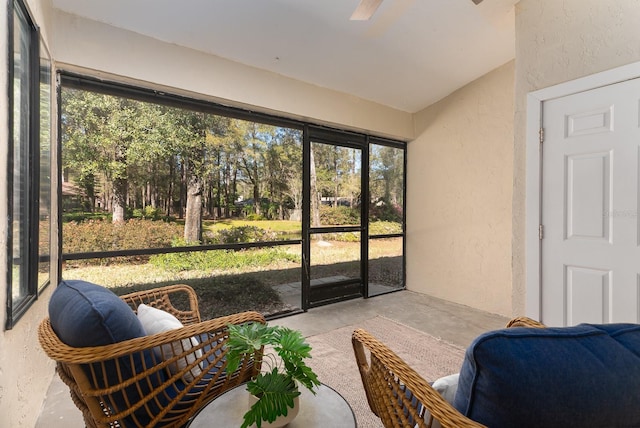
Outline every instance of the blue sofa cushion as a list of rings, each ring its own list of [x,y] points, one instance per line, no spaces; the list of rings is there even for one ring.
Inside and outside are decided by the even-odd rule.
[[[87,347],[108,345],[135,338],[145,336],[145,330],[134,312],[122,299],[106,288],[89,282],[77,280],[62,281],[52,295],[49,304],[49,315],[52,327],[62,341],[73,347]],[[103,388],[120,383],[119,374],[124,379],[133,377],[134,373],[140,373],[144,368],[157,364],[154,353],[150,350],[144,350],[129,357],[122,357],[118,359],[119,373],[115,360],[106,361],[104,364],[96,363],[92,365],[94,377],[90,366],[83,367],[90,381],[96,381],[95,387]],[[118,412],[127,408],[127,401],[135,402],[166,381],[166,376],[161,370],[154,375],[135,383],[125,389],[128,400],[120,393],[114,393],[108,405]],[[158,401],[153,400],[119,422],[123,426],[147,425],[151,418],[158,413],[168,400],[162,398]]]
[[[628,324],[593,325],[584,324],[573,327],[537,329],[533,328],[513,328],[489,332],[478,337],[467,350],[461,370],[458,387],[453,406],[467,417],[492,428],[513,427],[525,428],[530,427],[625,427],[640,426],[640,325]]]

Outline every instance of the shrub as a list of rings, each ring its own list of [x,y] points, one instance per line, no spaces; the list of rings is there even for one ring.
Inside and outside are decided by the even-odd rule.
[[[315,236],[319,239],[328,241],[351,242],[360,242],[360,232],[342,232],[340,233],[330,233],[316,234]]]
[[[141,219],[158,220],[161,218],[160,212],[158,208],[155,208],[151,206],[146,206],[141,209],[134,209],[131,214],[133,218]]]
[[[397,222],[401,223],[403,219],[403,211],[401,205],[391,203],[382,199],[380,199],[371,203],[369,207],[369,217],[374,220],[380,221],[384,221]]]
[[[273,241],[277,239],[277,235],[275,232],[263,229],[256,226],[250,226],[235,226],[225,229],[221,229],[216,233],[210,234],[205,236],[207,243],[216,244],[226,244],[243,243],[258,242]]]
[[[199,251],[188,253],[179,253],[155,255],[150,258],[149,263],[157,267],[172,271],[203,270],[222,270],[237,269],[249,266],[256,267],[267,266],[275,262],[286,261],[300,263],[300,256],[289,253],[279,248],[269,248],[265,249],[251,249],[236,251],[226,250]]]
[[[250,221],[261,221],[265,220],[265,217],[259,214],[251,213],[246,216],[246,219]]]
[[[254,203],[247,203],[243,205],[242,209],[242,213],[247,217],[252,214],[255,214],[255,208],[253,204]]]
[[[331,207],[324,205],[320,205],[320,217],[322,225],[341,225],[360,224],[360,212],[359,208],[353,208],[342,206]]]
[[[74,212],[64,213],[62,217],[63,222],[82,222],[88,220],[102,220],[111,221],[112,217],[112,213],[98,212],[95,213],[83,211],[78,212]]]
[[[176,236],[181,236],[183,232],[182,226],[174,223],[158,222],[136,219],[132,219],[116,225],[108,221],[87,220],[79,223],[63,223],[63,253],[77,253],[131,249],[169,247]]]
[[[369,225],[369,235],[380,235],[391,234],[402,233],[402,224],[398,222],[388,221],[372,221]]]

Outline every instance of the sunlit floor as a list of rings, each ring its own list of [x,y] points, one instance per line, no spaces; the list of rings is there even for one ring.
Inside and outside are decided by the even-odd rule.
[[[316,308],[304,313],[272,321],[271,323],[283,325],[300,330],[306,336],[320,334],[381,315],[466,348],[476,336],[485,331],[504,327],[508,320],[507,318],[410,291],[401,291],[366,299],[357,299]],[[48,392],[35,428],[82,428],[84,424],[79,410],[73,405],[66,386],[55,375]]]

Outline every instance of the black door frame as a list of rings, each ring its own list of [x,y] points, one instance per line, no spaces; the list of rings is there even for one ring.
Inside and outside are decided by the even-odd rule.
[[[302,273],[302,306],[305,311],[311,308],[344,300],[363,297],[368,297],[368,218],[369,182],[369,141],[368,136],[308,125],[304,128],[303,149],[303,180],[302,253],[303,268]],[[360,226],[345,226],[311,227],[310,155],[312,142],[349,148],[361,151],[361,176],[360,185],[361,193]],[[356,278],[328,283],[311,288],[311,235],[321,233],[341,233],[344,232],[360,232],[360,276]]]

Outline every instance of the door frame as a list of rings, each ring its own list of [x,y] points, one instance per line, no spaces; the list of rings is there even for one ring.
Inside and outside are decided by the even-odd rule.
[[[541,274],[542,270],[541,259],[541,240],[539,236],[539,227],[541,223],[542,205],[542,196],[541,189],[542,171],[540,135],[540,130],[544,128],[543,120],[543,102],[575,94],[637,78],[640,78],[640,61],[535,91],[527,94],[526,127],[526,167],[525,208],[526,220],[525,224],[526,280],[525,312],[527,316],[539,320],[542,314],[541,300],[542,294]]]
[[[317,126],[307,125],[304,130],[303,145],[303,202],[302,229],[302,260],[301,285],[302,309],[306,311],[311,308],[341,301],[360,297],[368,298],[368,244],[369,240],[368,231],[368,204],[363,202],[360,209],[361,217],[361,222],[359,226],[335,226],[326,228],[327,232],[339,232],[356,231],[360,233],[360,261],[359,265],[360,273],[359,278],[322,285],[330,291],[325,299],[311,301],[311,235],[319,232],[322,227],[311,226],[310,169],[310,160],[311,144],[315,142],[323,144],[349,148],[361,151],[360,162],[361,177],[360,181],[362,201],[369,201],[369,149],[370,143],[369,136]],[[332,295],[331,289],[347,291],[347,294],[337,295]],[[358,293],[353,292],[354,287],[358,289]]]

